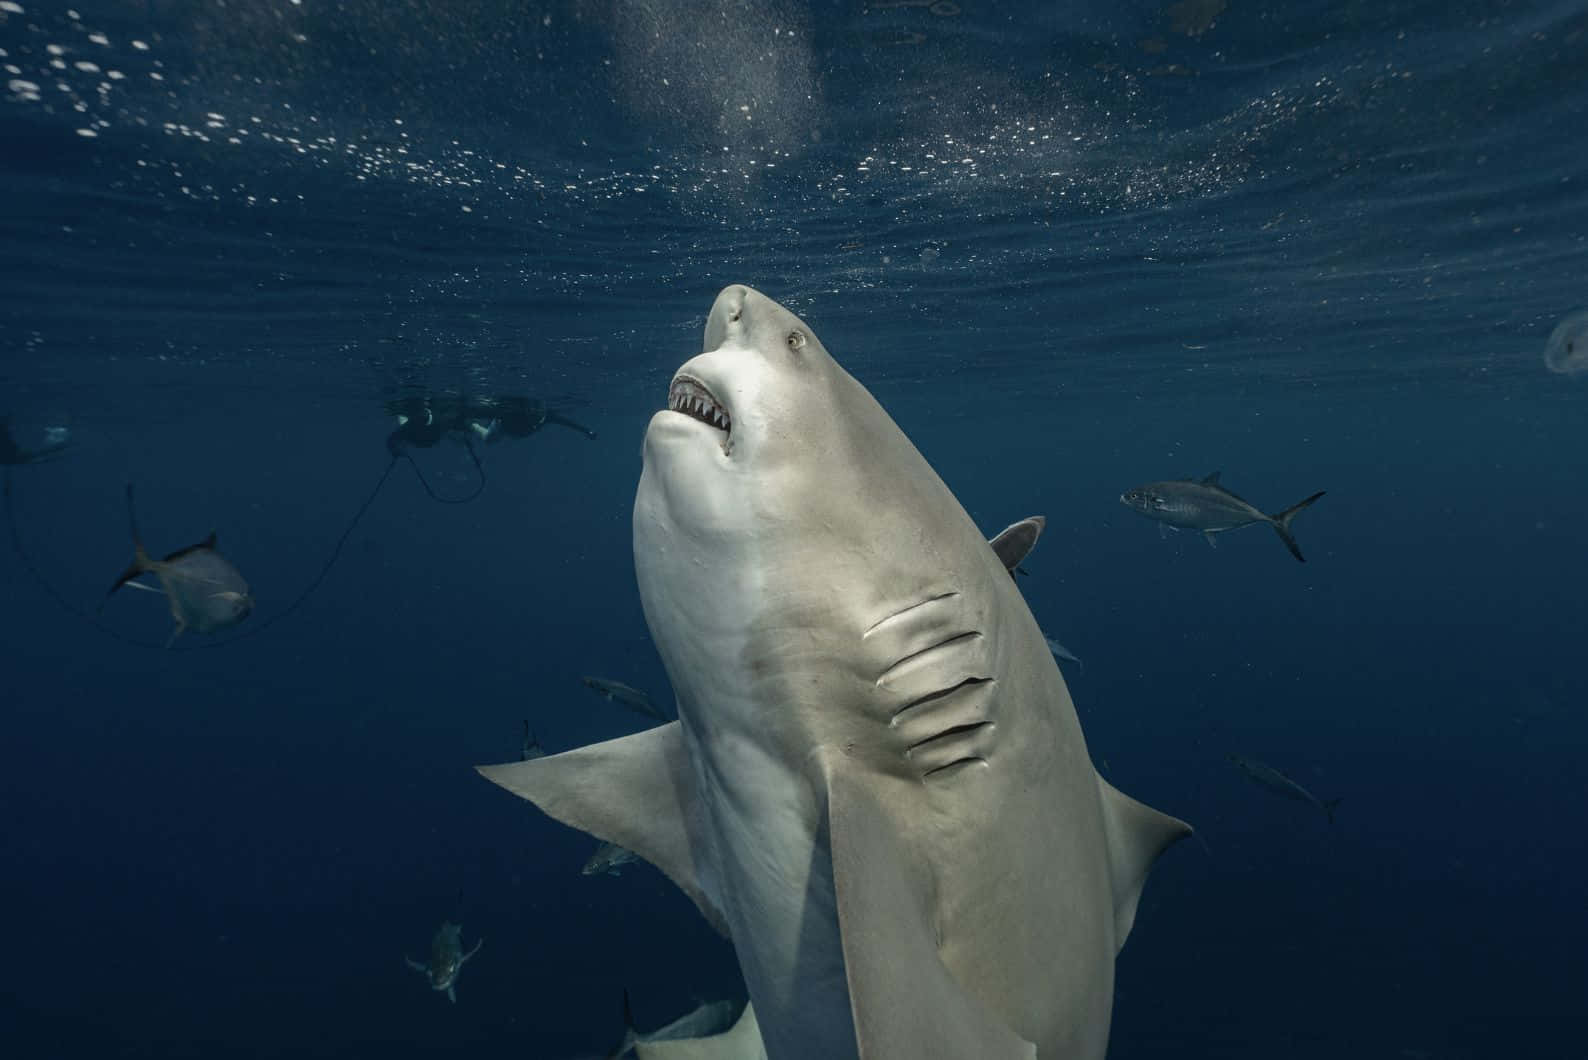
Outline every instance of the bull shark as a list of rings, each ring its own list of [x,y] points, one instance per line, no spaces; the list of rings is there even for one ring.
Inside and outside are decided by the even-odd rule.
[[[464,953],[461,940],[461,925],[446,920],[432,938],[429,960],[423,963],[405,956],[405,961],[409,967],[425,975],[434,991],[445,992],[450,1002],[456,1003],[455,982],[465,963],[477,953],[483,943],[483,938],[478,939],[472,949]]]
[[[134,508],[133,487],[129,485],[126,493],[129,521],[134,547],[134,559],[107,592],[106,600],[123,586],[166,595],[175,625],[164,646],[169,648],[186,629],[203,634],[217,632],[237,624],[251,613],[254,602],[247,584],[240,573],[218,550],[216,534],[212,531],[204,541],[173,552],[161,560],[153,560],[145,549],[138,528]],[[145,573],[153,574],[159,582],[159,589],[134,580]]]
[[[1269,524],[1298,562],[1306,562],[1290,529],[1291,522],[1297,514],[1326,494],[1320,491],[1276,514],[1267,514],[1222,486],[1219,471],[1198,480],[1189,479],[1154,482],[1128,490],[1120,496],[1121,504],[1158,522],[1162,533],[1167,535],[1168,528],[1197,530],[1203,533],[1210,546],[1216,546],[1215,534],[1259,523]]]
[[[562,822],[631,849],[666,873],[734,944],[769,1060],[950,1058],[1100,1060],[1107,1050],[1116,956],[1130,931],[1148,868],[1190,827],[1119,793],[1095,772],[1065,681],[1003,560],[899,427],[795,314],[751,288],[733,285],[718,295],[705,325],[705,351],[680,368],[647,430],[633,519],[635,560],[643,612],[676,693],[679,719],[638,734],[531,761],[479,768],[484,775]]]

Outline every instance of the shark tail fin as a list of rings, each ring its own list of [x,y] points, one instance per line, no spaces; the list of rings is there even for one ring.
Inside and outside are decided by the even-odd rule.
[[[1322,806],[1325,812],[1330,825],[1335,824],[1335,810],[1341,802],[1343,797],[1339,797],[1322,802]]]
[[[1300,562],[1306,562],[1290,529],[1290,524],[1296,515],[1325,495],[1325,491],[1320,491],[1270,517],[1270,521],[1280,538],[1294,557]]]

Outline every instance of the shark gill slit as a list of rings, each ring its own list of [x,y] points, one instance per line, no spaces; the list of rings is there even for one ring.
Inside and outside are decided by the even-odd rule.
[[[908,664],[930,654],[969,640],[982,638],[982,633],[976,629],[951,635],[942,641],[907,655],[891,664],[875,681],[878,686],[882,685],[890,676],[903,668]]]
[[[957,725],[919,741],[906,749],[907,754],[926,747],[939,741],[944,741],[958,737],[969,737],[992,727],[995,723],[989,720],[985,720]],[[981,756],[966,756],[979,758]]]
[[[922,774],[923,782],[929,781],[940,774],[944,774],[950,771],[957,771],[966,766],[973,765],[980,765],[984,767],[989,767],[987,760],[983,756],[972,755],[957,759],[942,766],[936,767]]]
[[[918,609],[940,601],[954,598],[959,596],[958,591],[948,591],[911,605],[878,621],[863,634],[863,638],[869,636],[886,625]]]
[[[951,686],[925,694],[905,704],[893,713],[892,720],[897,723],[905,713],[915,708],[949,696],[965,688],[990,683],[995,679],[987,677],[969,677]]]

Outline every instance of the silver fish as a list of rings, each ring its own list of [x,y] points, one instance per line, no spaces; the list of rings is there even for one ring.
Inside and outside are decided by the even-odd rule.
[[[450,1002],[456,1003],[455,982],[464,964],[477,953],[484,939],[477,940],[474,947],[466,953],[462,952],[461,925],[447,921],[442,924],[433,937],[428,963],[421,963],[405,956],[405,960],[409,967],[426,975],[433,990],[446,993]]]
[[[167,598],[175,625],[165,645],[168,649],[182,633],[189,629],[202,634],[216,632],[238,624],[251,613],[254,603],[247,584],[235,567],[218,552],[216,535],[213,531],[203,542],[179,550],[158,561],[152,559],[143,546],[133,510],[133,488],[127,487],[128,512],[135,553],[133,562],[120,576],[106,594],[106,599],[124,585],[146,591],[163,593]],[[146,573],[154,574],[159,583],[159,589],[133,580]]]
[[[1334,811],[1342,799],[1321,800],[1287,775],[1269,765],[1231,752],[1225,757],[1254,782],[1283,797],[1313,805],[1324,812],[1330,824],[1334,824]]]
[[[1296,515],[1325,494],[1321,491],[1274,515],[1266,514],[1219,484],[1220,472],[1215,472],[1200,480],[1183,479],[1149,483],[1126,491],[1120,497],[1121,504],[1158,522],[1165,533],[1170,528],[1201,531],[1210,545],[1216,545],[1214,534],[1258,523],[1270,524],[1293,556],[1301,563],[1305,560],[1290,530],[1290,523]]]
[[[521,760],[526,761],[541,757],[546,754],[531,729],[527,718],[523,723],[523,735],[521,745]]]
[[[596,677],[585,676],[581,678],[582,683],[611,701],[619,703],[640,714],[662,721],[668,720],[666,715],[656,706],[645,692],[620,682]]]
[[[1080,658],[1075,655],[1056,639],[1044,633],[1044,639],[1050,651],[1056,658],[1076,663],[1078,667],[1084,670],[1084,664]]]
[[[632,851],[611,842],[601,842],[582,868],[581,873],[586,876],[606,873],[614,876],[619,875],[622,867],[636,861],[637,857]]]

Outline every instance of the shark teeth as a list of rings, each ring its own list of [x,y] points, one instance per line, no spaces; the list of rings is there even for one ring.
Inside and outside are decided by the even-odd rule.
[[[668,399],[668,409],[691,417],[724,432],[731,432],[731,417],[725,408],[702,382],[687,376],[680,375],[674,379],[670,387]]]

